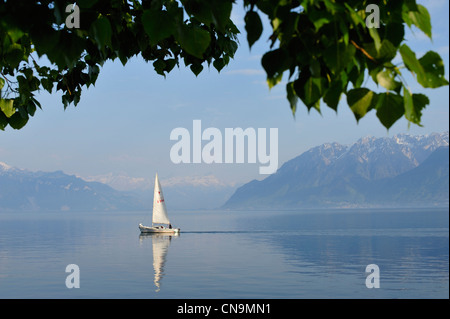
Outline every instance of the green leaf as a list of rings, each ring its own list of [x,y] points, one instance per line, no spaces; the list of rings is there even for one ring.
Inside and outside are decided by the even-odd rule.
[[[424,71],[425,76],[421,83],[424,87],[433,88],[441,87],[442,86],[450,84],[444,77],[445,72],[444,68],[444,64],[440,56],[436,52],[432,51],[428,51],[423,57],[419,59],[419,61]]]
[[[10,118],[16,111],[13,104],[14,104],[14,100],[12,99],[1,99],[0,97],[0,109],[7,118]]]
[[[142,16],[142,23],[145,31],[149,37],[149,40],[152,45],[156,45],[160,41],[173,35],[176,31],[173,17],[169,15],[168,11],[154,10],[145,10]]]
[[[363,47],[371,57],[375,59],[379,64],[384,62],[388,62],[395,58],[395,57],[397,53],[397,47],[394,46],[389,40],[385,39],[381,41],[381,45],[379,49],[377,51],[376,46],[374,42],[364,44]]]
[[[28,104],[26,106],[26,110],[29,115],[34,116],[34,115],[36,111],[36,106],[33,101],[34,100],[29,100]]]
[[[423,6],[419,4],[418,6],[417,4],[417,12],[416,10],[412,10],[408,12],[403,12],[403,18],[409,27],[413,24],[416,26],[423,32],[431,39],[432,35],[431,31],[432,29],[430,16],[428,10]]]
[[[0,114],[0,130],[4,131],[5,128],[8,124],[8,119],[1,111]]]
[[[232,59],[234,56],[234,55],[238,48],[238,44],[235,41],[228,38],[223,38],[224,40],[223,48],[224,52],[230,56]],[[220,42],[220,37],[219,40]]]
[[[202,64],[192,64],[190,67],[191,70],[197,77],[199,73],[200,74],[203,69],[203,68]]]
[[[347,9],[346,15],[348,13],[353,21],[354,26],[358,26],[358,24],[365,27],[365,22],[361,15],[358,14],[353,7],[348,4],[349,3],[344,2],[344,4]]]
[[[320,103],[319,103],[324,91],[324,84],[325,80],[321,78],[315,78],[311,76],[309,72],[301,72],[299,78],[294,82],[293,86],[297,95],[307,107],[308,110],[312,107],[316,108],[320,113]]]
[[[374,41],[375,49],[378,51],[380,51],[381,47],[381,40],[377,30],[377,28],[369,28],[369,33]]]
[[[394,79],[395,73],[389,70],[384,70],[377,73],[376,76],[377,83],[384,87],[388,90],[394,91],[399,88],[402,84]]]
[[[244,21],[245,19],[245,27],[247,34],[247,40],[250,48],[252,47],[255,42],[259,39],[263,31],[263,26],[260,18],[257,12],[253,11],[248,11],[245,16]]]
[[[331,108],[336,111],[337,111],[338,104],[340,99],[340,97],[343,91],[344,85],[343,81],[341,79],[337,79],[332,82],[330,86],[325,93],[323,99],[326,104]]]
[[[269,88],[270,89],[274,87],[276,85],[281,82],[283,74],[284,73],[280,73],[275,76],[269,78],[269,76],[266,81],[267,81]]]
[[[86,47],[86,42],[84,38],[79,37],[74,34],[64,34],[60,37],[60,41],[59,45],[54,48],[51,54],[51,59],[49,52],[47,55],[51,61],[55,63],[58,67],[62,69],[66,67],[71,68],[75,66],[80,59],[81,55],[84,51]]]
[[[398,47],[404,39],[404,35],[405,33],[404,28],[404,24],[402,23],[392,22],[386,25],[386,29],[384,33],[385,39],[392,43],[394,47]]]
[[[343,41],[338,43],[334,44],[327,48],[323,54],[323,57],[326,64],[334,74],[340,73],[343,69],[347,67],[352,60],[356,52],[356,48],[352,45],[346,45]]]
[[[97,66],[99,65],[89,65],[88,70],[88,75],[90,79],[91,80],[87,83],[87,87],[88,87],[92,84],[93,85],[95,85],[95,83],[98,77],[100,70],[101,69]]]
[[[277,49],[272,51],[265,53],[261,60],[262,65],[266,72],[267,76],[267,82],[270,88],[271,88],[281,82],[284,71],[288,69],[292,60],[288,53],[285,49]]]
[[[417,77],[417,81],[425,88],[435,88],[443,86],[448,85],[448,81],[444,77],[444,66],[443,62],[441,58],[436,52],[430,51],[426,53],[423,57],[418,60],[414,52],[404,43],[400,48],[400,52],[402,56],[404,62],[407,68],[411,71],[415,73]]]
[[[381,123],[388,129],[399,119],[403,116],[404,112],[402,97],[396,94],[391,93],[382,93],[378,94],[378,101],[376,107],[376,114]]]
[[[341,19],[340,18],[338,22],[339,24],[339,29],[343,36],[343,38],[345,45],[348,45],[349,43],[349,30],[347,24]]]
[[[168,60],[164,60],[165,64],[166,64],[165,69],[166,72],[170,72],[175,66],[177,64],[177,60],[175,59],[166,59]]]
[[[53,80],[46,78],[42,78],[41,81],[41,83],[44,89],[50,93],[52,93],[53,85]]]
[[[367,88],[357,88],[351,90],[347,92],[347,102],[349,106],[353,112],[357,121],[359,121],[369,111],[375,106],[375,93]]]
[[[31,99],[31,101],[33,104],[41,109],[42,109],[40,102],[33,97],[29,98]]]
[[[317,31],[324,25],[331,22],[333,19],[333,17],[331,13],[325,10],[317,10],[313,7],[312,10],[308,11],[308,19],[314,24],[315,30],[316,31]]]
[[[323,79],[318,78],[310,77],[306,83],[305,88],[305,96],[304,101],[307,106],[312,105],[317,108],[317,103],[320,99],[322,97],[323,87]]]
[[[213,0],[211,0],[203,4],[198,0],[187,0],[189,1],[183,0],[183,5],[185,10],[189,16],[194,16],[196,20],[209,26],[214,20],[212,13],[212,2],[216,2]]]
[[[400,50],[399,50],[406,67],[411,71],[415,73],[419,77],[423,77],[424,70],[423,69],[420,63],[417,59],[415,53],[405,44],[403,44],[400,48]]]
[[[418,117],[419,123],[416,124],[420,125],[421,115],[422,115],[422,111],[430,102],[428,98],[428,97],[423,94],[414,94],[412,95],[413,101],[413,103],[416,115]]]
[[[222,70],[225,65],[225,62],[223,58],[218,58],[220,59],[215,59],[213,63],[213,65],[219,73]]]
[[[208,47],[211,40],[209,32],[201,28],[196,26],[182,24],[179,29],[178,27],[177,39],[184,50],[188,53],[198,58],[202,59],[204,53]]]
[[[105,16],[101,15],[94,21],[90,28],[90,34],[93,38],[97,44],[100,49],[102,49],[106,46],[111,46],[111,40],[112,32],[111,25],[109,21]]]
[[[16,113],[12,115],[9,119],[9,124],[12,128],[17,130],[20,129],[25,126],[28,121],[29,118],[27,117],[25,118],[21,116],[17,111]]]
[[[281,73],[288,69],[290,63],[290,59],[287,51],[283,49],[275,49],[277,50],[270,51],[264,54],[261,60],[261,63],[266,72],[268,78],[276,77]]]
[[[415,124],[420,125],[422,113],[422,109],[424,109],[429,103],[429,99],[425,95],[421,94],[412,94],[405,86],[403,91],[404,95],[404,106],[405,116],[407,120]]]
[[[297,104],[298,102],[298,97],[295,92],[294,87],[294,82],[288,82],[286,86],[287,96],[288,102],[289,100],[291,110],[293,115],[295,116]]]
[[[153,64],[155,71],[159,74],[165,76],[164,70],[166,66],[166,63],[161,59],[157,59]]]
[[[312,76],[315,77],[321,77],[321,67],[320,63],[317,59],[313,59],[310,63],[310,64],[309,68]]]
[[[16,28],[12,28],[7,31],[9,32],[7,32],[13,42],[17,42],[24,34],[25,33],[21,30]]]
[[[52,53],[54,49],[58,46],[60,35],[60,33],[56,31],[49,27],[48,27],[38,31],[33,29],[31,30],[33,43],[38,54],[40,56],[47,54],[47,56]]]
[[[9,65],[13,68],[15,68],[19,66],[19,64],[22,60],[26,60],[27,56],[24,56],[24,47],[18,43],[14,43],[10,45],[6,51],[6,54],[4,54],[4,58]]]
[[[230,17],[232,9],[232,1],[229,1],[217,0],[212,2],[212,11],[213,19],[214,23],[219,31],[225,34],[227,25],[230,21]]]
[[[420,123],[420,119],[417,115],[414,109],[414,105],[411,92],[405,86],[403,91],[404,95],[404,101],[405,117],[410,121],[414,123]]]

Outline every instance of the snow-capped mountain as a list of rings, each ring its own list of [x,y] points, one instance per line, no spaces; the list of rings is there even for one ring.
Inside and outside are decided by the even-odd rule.
[[[403,134],[388,138],[365,137],[350,145],[342,145],[338,143],[327,143],[313,148],[286,163],[274,174],[261,181],[253,181],[240,187],[223,206],[228,208],[307,207],[330,206],[336,207],[357,206],[377,206],[410,205],[414,202],[423,205],[448,205],[448,147],[449,143],[448,132],[419,136]],[[422,184],[408,184],[403,174],[415,174],[418,176],[408,178]],[[433,158],[433,166],[425,163],[437,150],[441,150]],[[397,189],[392,189],[392,185],[397,185]],[[401,180],[405,185],[396,183]],[[434,180],[430,180],[429,176],[434,176]],[[388,188],[392,193],[385,193]],[[398,196],[399,191],[404,196]]]
[[[419,136],[413,136],[405,134],[382,138],[365,137],[348,146],[337,143],[327,143],[310,149],[299,156],[287,162],[274,174],[261,181],[252,181],[234,191],[234,185],[225,185],[213,175],[177,178],[162,180],[166,199],[173,209],[207,209],[215,208],[229,198],[223,207],[230,208],[255,208],[259,209],[309,207],[334,207],[419,205],[426,206],[435,205],[448,206],[449,176],[448,146],[449,142],[448,132]],[[0,161],[0,211],[9,210],[112,210],[151,209],[152,201],[152,183],[140,192],[129,192],[119,191],[105,184],[112,182],[106,175],[100,184],[98,176],[90,181],[73,175],[67,175],[61,171],[51,172],[33,172],[16,168]]]

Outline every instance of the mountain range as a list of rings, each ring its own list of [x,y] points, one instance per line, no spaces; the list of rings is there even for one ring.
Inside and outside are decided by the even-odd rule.
[[[260,181],[254,180],[238,188],[232,185],[224,185],[214,175],[161,180],[166,200],[170,209],[212,209],[221,207],[227,209],[286,209],[306,207],[362,207],[405,206],[449,206],[449,143],[448,132],[420,136],[414,136],[403,134],[388,138],[365,137],[350,145],[344,145],[337,143],[326,143],[310,149],[297,157],[283,164],[276,173]],[[145,182],[145,189],[130,191],[118,190],[104,183],[66,174],[62,171],[48,172],[35,172],[16,168],[0,162],[0,211],[13,210],[151,210],[153,197],[152,182]]]
[[[313,148],[286,163],[274,174],[260,181],[254,180],[238,188],[222,208],[232,209],[250,209],[318,207],[364,207],[409,206],[449,206],[449,147],[448,132],[420,136],[414,136],[403,134],[383,138],[365,137],[350,145],[342,145],[338,143],[327,143]]]
[[[139,197],[132,193],[118,191],[107,185],[97,182],[87,182],[80,178],[73,175],[67,175],[61,171],[49,172],[33,172],[12,167],[4,163],[0,162],[0,210],[94,210],[141,209],[146,205]]]
[[[113,181],[112,186],[118,181],[111,176],[102,176],[102,182],[96,181],[91,177],[85,178],[78,176],[66,174],[62,171],[48,172],[34,172],[13,167],[0,161],[0,212],[7,210],[11,211],[24,210],[90,210],[94,211],[117,210],[146,210],[151,211],[153,200],[153,183],[142,178],[137,181],[144,187],[130,191],[119,190],[106,184],[105,180]],[[215,209],[228,199],[235,189],[234,186],[221,183],[215,176],[196,176],[188,178],[173,178],[162,180],[166,201],[169,209]]]

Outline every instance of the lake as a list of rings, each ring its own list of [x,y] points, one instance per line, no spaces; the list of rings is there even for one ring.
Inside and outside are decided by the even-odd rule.
[[[311,298],[449,298],[449,209],[368,209],[277,211],[169,211],[174,227],[182,227],[180,236],[139,235],[138,223],[150,224],[150,213],[141,211],[117,212],[0,212],[0,298],[181,298],[267,298],[276,299]],[[379,282],[379,288],[368,288],[365,280],[374,275],[379,276],[369,283]],[[366,266],[376,264],[379,271],[366,272]],[[70,269],[66,273],[66,267],[73,264],[77,265],[79,272]],[[67,288],[77,282],[80,288]]]

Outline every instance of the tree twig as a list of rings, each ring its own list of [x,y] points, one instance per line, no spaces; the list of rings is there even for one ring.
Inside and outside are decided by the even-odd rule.
[[[350,40],[351,43],[367,57],[371,60],[376,63],[378,63],[378,61],[371,56],[365,49],[357,45],[354,41],[355,40]]]

